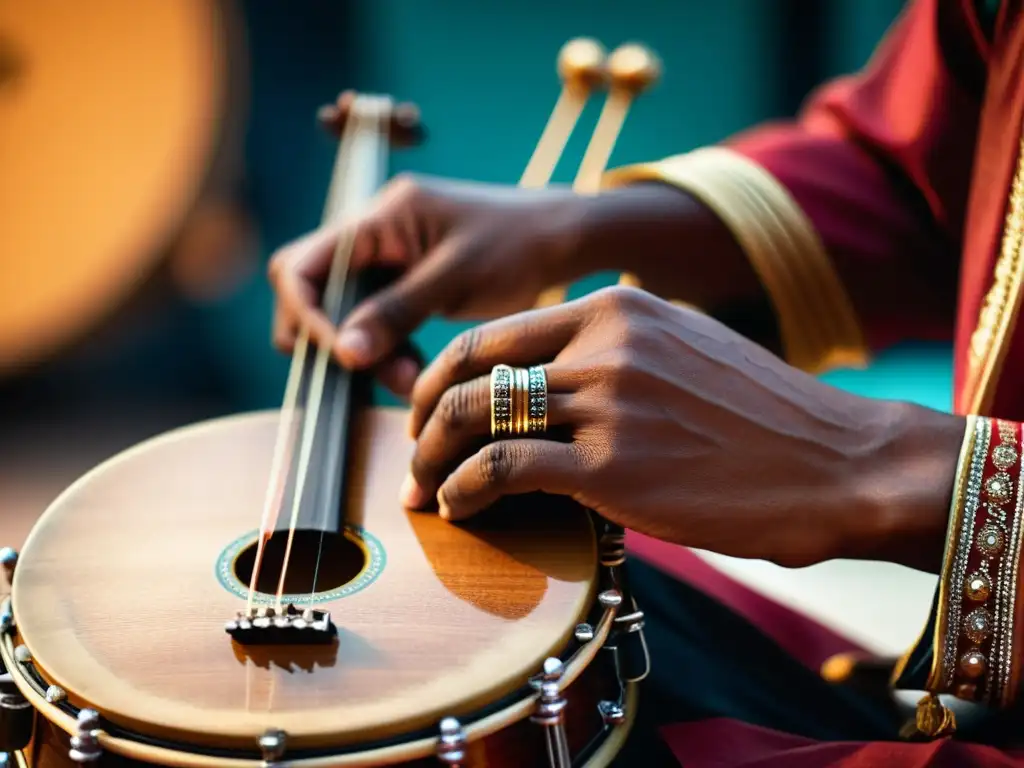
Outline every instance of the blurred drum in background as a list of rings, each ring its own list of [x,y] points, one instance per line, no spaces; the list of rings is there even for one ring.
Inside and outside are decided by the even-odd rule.
[[[88,3],[34,0],[0,4],[0,227],[0,379],[50,360],[108,319],[138,291],[182,241],[189,256],[172,267],[171,272],[185,286],[210,261],[194,254],[230,253],[224,242],[236,229],[225,193],[239,173],[246,81],[243,33],[231,0],[93,0]]]

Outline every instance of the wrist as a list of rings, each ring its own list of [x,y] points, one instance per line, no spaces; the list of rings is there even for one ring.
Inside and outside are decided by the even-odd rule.
[[[883,403],[876,428],[870,430],[861,455],[850,469],[851,494],[841,494],[855,500],[848,508],[846,534],[837,545],[839,550],[834,556],[892,562],[936,574],[940,568],[959,456],[966,425],[966,418],[904,403]]]
[[[579,266],[589,273],[608,270],[635,274],[645,288],[668,299],[685,301],[710,311],[751,301],[764,302],[766,298],[755,272],[731,232],[713,212],[693,196],[678,187],[658,182],[639,182],[611,189],[597,196],[584,198],[575,247]]]

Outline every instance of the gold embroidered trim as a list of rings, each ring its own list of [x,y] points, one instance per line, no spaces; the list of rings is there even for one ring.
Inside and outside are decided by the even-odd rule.
[[[1024,259],[1021,254],[1024,243],[1024,137],[1022,137],[1015,174],[1011,186],[1000,252],[994,271],[993,282],[983,302],[976,328],[971,338],[968,366],[968,374],[963,401],[966,406],[960,409],[975,413],[984,413],[989,410],[1005,356],[1009,332],[1015,323],[1019,311],[1021,296],[1021,285],[1024,280]]]
[[[940,584],[935,630],[933,664],[926,688],[932,694],[951,693],[964,700],[1003,703],[1012,698],[1013,643],[1021,535],[1020,465],[1022,449],[1018,424],[981,417],[971,417],[959,460]]]
[[[658,162],[617,169],[605,174],[604,187],[617,186],[642,180],[657,180],[675,185],[697,197],[714,212],[732,232],[749,259],[771,299],[777,313],[786,359],[794,366],[816,373],[837,366],[864,367],[869,357],[857,316],[813,225],[783,185],[760,165],[738,153],[723,147],[709,147]],[[626,275],[623,282],[638,284],[634,277]]]
[[[927,684],[930,691],[946,690],[951,683],[951,672],[954,663],[960,615],[959,585],[963,584],[967,563],[967,555],[973,535],[975,515],[980,498],[982,479],[990,434],[990,422],[986,419],[969,416],[957,466],[954,491],[951,503],[943,566],[940,576],[938,605],[933,642],[934,649],[931,672]]]

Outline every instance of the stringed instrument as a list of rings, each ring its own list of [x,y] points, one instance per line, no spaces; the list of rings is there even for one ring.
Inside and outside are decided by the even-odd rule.
[[[92,763],[237,768],[447,764],[451,766],[605,766],[619,753],[636,712],[637,683],[649,672],[641,612],[630,594],[625,569],[624,532],[563,497],[508,498],[473,523],[458,525],[399,507],[397,493],[414,451],[403,409],[371,407],[367,375],[342,370],[301,331],[280,411],[238,415],[172,431],[115,456],[74,483],[45,511],[19,556],[8,550],[0,558],[13,574],[11,597],[0,612],[0,748],[32,768]],[[389,145],[410,133],[413,113],[385,97],[361,95],[349,101],[324,218],[329,222],[356,217],[385,181]],[[374,274],[348,272],[353,237],[341,235],[323,297],[324,310],[336,323],[374,287]],[[577,41],[562,51],[560,70],[573,97],[606,79],[602,49],[593,42]],[[555,109],[524,182],[542,184],[574,124]]]
[[[236,0],[179,0],[141,3],[136,0],[91,0],[87,4],[57,0],[0,3],[0,230],[0,376],[13,374],[49,360],[60,350],[97,327],[138,291],[197,213],[204,231],[211,229],[200,205],[237,163],[242,112],[239,105],[244,58]]]

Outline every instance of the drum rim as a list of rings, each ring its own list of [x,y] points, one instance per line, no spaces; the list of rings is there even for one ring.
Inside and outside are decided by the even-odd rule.
[[[31,552],[35,538],[43,522],[63,500],[107,467],[136,453],[142,453],[155,444],[180,438],[192,432],[229,424],[233,422],[264,419],[278,416],[278,409],[264,409],[217,417],[167,430],[120,451],[89,470],[68,486],[48,507],[30,532],[22,548],[25,554]],[[126,733],[138,734],[142,740],[171,742],[183,745],[194,745],[197,750],[203,750],[203,739],[208,743],[215,742],[218,736],[216,730],[202,731],[182,730],[169,738],[138,727],[138,723],[154,722],[151,718],[136,715],[119,707],[109,710],[110,721]],[[595,573],[588,581],[587,597],[581,601],[576,621],[585,621],[598,603],[597,596],[602,568],[599,557],[595,557]],[[318,745],[301,747],[310,752],[332,750],[337,753],[343,750],[358,750],[369,741],[351,740],[340,741],[332,745],[327,734]],[[75,686],[69,686],[43,662],[36,667],[43,682],[67,688],[72,697],[76,696]],[[513,701],[513,707],[523,705],[524,686],[519,685],[503,695],[498,701]],[[17,569],[9,600],[16,616],[19,596],[27,599],[19,588]],[[390,735],[375,737],[374,742],[384,742],[402,738],[410,732],[397,725]],[[552,655],[571,645],[573,632],[571,623],[567,628],[564,639],[551,650]],[[586,527],[596,554],[597,535],[592,518]],[[481,709],[478,705],[462,713],[454,712],[457,716],[478,718]],[[225,735],[225,740],[240,745],[247,737],[232,733]],[[378,407],[371,410],[405,414],[407,409],[399,407]],[[19,640],[29,652],[33,652],[31,638],[22,638],[19,634]],[[93,706],[94,702],[87,696],[81,696],[84,706]],[[495,704],[487,704],[484,709],[490,711]],[[582,668],[570,678],[574,679],[582,672]],[[591,658],[600,648],[595,645]],[[522,718],[526,716],[528,710],[523,710]],[[96,702],[101,708],[103,702]]]
[[[237,749],[215,749],[146,736],[112,723],[108,728],[94,732],[102,748],[126,758],[177,768],[267,768],[264,759]],[[33,667],[30,647],[15,645],[16,622],[11,611],[11,599],[8,595],[0,605],[0,616],[7,617],[0,635],[0,661],[22,694],[39,714],[69,736],[77,735],[77,715],[86,708],[78,708],[68,702],[66,692],[51,701],[47,694],[51,687],[43,675]],[[376,765],[383,759],[387,764],[429,757],[435,753],[438,740],[427,728],[385,740],[335,749],[298,750],[296,757],[274,763],[299,768],[333,768]],[[527,718],[534,710],[539,697],[539,688],[530,683],[502,700],[461,720],[467,744],[483,739]],[[559,682],[560,690],[568,690],[590,666],[611,635],[620,604],[613,598],[599,601],[605,608],[591,639],[580,644],[574,653],[563,659],[564,672]],[[620,749],[635,720],[638,682],[623,682],[624,721],[606,727],[599,745],[587,761],[586,766],[607,765]],[[621,597],[614,589],[601,594]],[[19,646],[29,653],[18,654]]]

